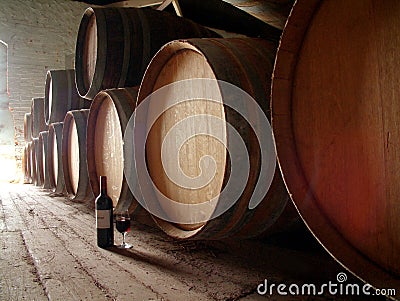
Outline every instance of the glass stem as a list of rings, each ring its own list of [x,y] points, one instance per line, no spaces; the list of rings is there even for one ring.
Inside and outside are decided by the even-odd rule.
[[[124,232],[122,233],[123,237],[123,240],[122,245],[125,245],[125,240],[126,232]]]

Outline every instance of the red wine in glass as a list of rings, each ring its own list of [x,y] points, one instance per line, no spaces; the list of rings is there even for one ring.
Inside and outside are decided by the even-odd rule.
[[[117,218],[116,223],[116,227],[118,231],[118,232],[122,233],[125,232],[129,232],[130,230],[130,219],[122,219],[118,220]]]
[[[120,248],[125,249],[133,247],[132,246],[132,245],[126,243],[125,240],[126,235],[130,230],[131,221],[130,220],[130,216],[128,210],[125,211],[121,213],[117,213],[115,219],[116,223],[116,227],[118,231],[118,232],[122,233],[123,237],[123,239],[122,244],[117,247]]]

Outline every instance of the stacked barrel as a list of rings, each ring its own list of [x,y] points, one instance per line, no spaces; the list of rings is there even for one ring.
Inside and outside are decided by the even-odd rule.
[[[179,239],[211,239],[256,237],[270,232],[274,225],[290,224],[299,217],[294,214],[291,199],[313,233],[334,256],[362,278],[377,286],[399,288],[400,260],[398,184],[398,128],[385,121],[397,123],[398,78],[395,68],[398,64],[398,26],[398,4],[394,0],[339,2],[342,9],[338,10],[335,1],[299,1],[291,12],[279,44],[275,36],[259,38],[222,38],[216,33],[189,20],[151,9],[121,8],[88,8],[82,18],[77,38],[74,70],[50,70],[47,74],[44,98],[33,98],[31,112],[25,115],[24,173],[26,181],[93,206],[93,197],[99,193],[99,177],[106,174],[115,210],[129,209],[134,216],[139,209],[149,211],[158,226],[170,236]],[[367,22],[372,11],[378,17],[369,30],[382,40],[378,44],[365,37],[362,24],[349,33],[345,32],[360,20]],[[386,54],[392,67],[380,56],[377,65],[369,68],[372,61],[362,55],[365,42],[370,55]],[[358,14],[335,15],[350,9]],[[386,85],[378,90],[371,89],[382,81]],[[347,83],[353,83],[365,90],[352,89]],[[348,54],[360,51],[356,61]],[[351,144],[353,151],[348,151],[342,141]],[[360,41],[354,49],[352,41]]]
[[[32,140],[31,133],[32,129],[31,118],[31,113],[26,113],[24,116],[24,138],[25,142],[24,151],[22,155],[22,164],[24,179],[24,183],[32,183],[31,170],[32,170],[31,165],[31,156]]]
[[[73,110],[79,110],[90,107],[90,103],[79,96],[76,89],[75,82],[75,74],[74,70],[49,70],[46,75],[44,93],[44,97],[37,97],[32,99],[31,112],[25,114],[24,123],[24,133],[26,144],[24,151],[24,162],[23,166],[26,183],[32,183],[42,188],[54,191],[64,191],[65,187],[57,187],[56,182],[62,183],[63,173],[61,164],[54,164],[53,162],[58,162],[58,153],[61,160],[61,152],[57,153],[53,152],[53,144],[58,143],[61,147],[61,136],[57,139],[54,129],[55,125],[63,122],[68,111]],[[50,160],[49,153],[57,155],[57,160]]]
[[[284,211],[288,200],[288,196],[276,166],[276,160],[270,142],[268,150],[259,151],[258,138],[247,121],[236,113],[225,108],[225,94],[217,92],[218,104],[204,101],[194,106],[198,110],[192,110],[190,104],[176,108],[175,116],[170,120],[170,113],[165,112],[150,133],[146,141],[136,141],[141,134],[133,131],[146,128],[146,117],[143,126],[138,124],[132,117],[137,107],[156,90],[179,81],[201,78],[232,82],[256,100],[268,124],[269,88],[277,43],[258,38],[222,39],[218,34],[187,19],[177,17],[169,13],[150,9],[124,8],[88,8],[82,18],[77,38],[74,70],[48,70],[45,80],[44,97],[32,99],[32,112],[26,115],[26,136],[31,132],[31,140],[25,149],[29,159],[24,166],[27,180],[58,195],[64,195],[74,200],[93,204],[93,197],[99,193],[99,176],[106,175],[109,182],[109,192],[116,210],[128,209],[132,212],[143,207],[151,213],[157,223],[168,235],[178,238],[195,238],[252,237],[264,233]],[[168,124],[180,122],[179,117],[198,114],[215,114],[222,118],[225,137],[221,144],[213,138],[203,140],[201,133],[194,133],[192,144],[182,158],[187,172],[195,173],[199,155],[216,157],[218,167],[213,182],[197,191],[192,187],[177,189],[172,193],[176,185],[163,170],[163,163],[160,159],[161,145],[167,133]],[[218,199],[230,177],[231,168],[235,163],[223,145],[232,143],[224,129],[231,122],[235,122],[234,127],[243,138],[248,152],[252,152],[247,183],[233,204],[214,220],[173,222],[168,218],[184,214],[175,212],[156,197],[156,206],[160,206],[167,214],[165,222],[142,199],[140,190],[161,188],[161,192],[177,203],[195,205],[187,212],[189,216],[196,215],[197,206],[214,199],[218,200],[205,211],[211,213],[218,207],[225,206],[225,200]],[[150,175],[149,186],[136,184],[135,177],[140,172],[135,166],[134,144],[146,148],[145,155],[150,165],[143,167]],[[259,185],[271,186],[264,189],[255,210],[249,209],[252,192]],[[262,175],[261,168],[266,151],[273,162],[268,177]],[[210,118],[205,118],[202,125],[211,129],[210,136],[216,130]],[[197,91],[188,89],[181,92],[191,98],[198,98]],[[177,155],[172,147],[167,153],[167,159]],[[152,106],[168,111],[166,107],[153,101]],[[185,135],[191,133],[190,125]]]

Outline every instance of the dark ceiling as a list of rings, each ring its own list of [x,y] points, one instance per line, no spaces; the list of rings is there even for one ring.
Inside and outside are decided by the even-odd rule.
[[[275,40],[279,40],[281,32],[273,23],[266,22],[255,16],[246,12],[246,10],[236,5],[237,0],[179,0],[178,2],[184,17],[206,26],[227,31],[228,32],[237,33],[252,37],[260,37]],[[280,1],[287,2],[286,6],[279,4],[272,4],[272,11],[271,5],[274,1],[267,0],[263,1],[255,1],[260,7],[252,7],[263,12],[257,16],[266,11],[269,16],[268,10],[271,10],[271,16],[278,15],[282,15],[285,19],[290,10],[293,0]],[[115,0],[72,0],[86,3],[89,5],[105,5],[123,1]],[[167,11],[174,12],[172,5],[167,7]]]
[[[88,4],[97,5],[105,5],[117,2],[122,2],[119,0],[88,0],[84,1],[78,0],[72,0],[74,1],[83,2]]]

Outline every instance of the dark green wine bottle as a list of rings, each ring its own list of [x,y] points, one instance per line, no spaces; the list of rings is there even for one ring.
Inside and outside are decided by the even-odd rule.
[[[97,240],[97,245],[102,248],[110,247],[114,245],[114,240],[113,217],[113,204],[111,198],[107,194],[107,176],[100,176],[100,195],[96,198],[95,202],[96,216]]]

